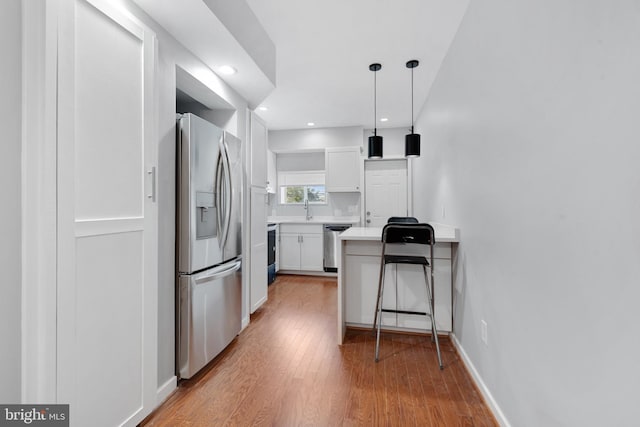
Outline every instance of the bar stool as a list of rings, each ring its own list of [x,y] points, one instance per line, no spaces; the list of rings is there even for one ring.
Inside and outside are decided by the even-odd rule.
[[[419,223],[419,221],[414,217],[401,217],[393,216],[388,219],[387,223]]]
[[[382,233],[382,248],[379,283],[373,328],[377,329],[376,338],[375,361],[379,361],[379,344],[382,312],[423,315],[429,317],[431,322],[432,338],[435,342],[439,366],[442,371],[443,367],[436,328],[434,310],[433,285],[434,287],[433,259],[435,239],[433,229],[431,225],[424,223],[391,222],[384,226]],[[427,296],[428,312],[424,312],[390,309],[386,309],[382,307],[385,273],[387,264],[400,264],[421,265],[424,273]],[[425,256],[411,255],[401,255],[387,254],[388,245],[392,247],[405,244],[422,245],[430,248],[430,261]],[[430,281],[427,273],[427,266],[430,271]]]

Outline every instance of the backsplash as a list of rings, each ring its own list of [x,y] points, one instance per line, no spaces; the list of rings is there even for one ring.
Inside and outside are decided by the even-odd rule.
[[[359,216],[361,199],[360,193],[328,193],[327,204],[323,205],[310,205],[311,216]],[[281,205],[278,202],[277,194],[269,194],[269,209],[268,207],[269,216],[305,216],[306,212],[303,206]]]

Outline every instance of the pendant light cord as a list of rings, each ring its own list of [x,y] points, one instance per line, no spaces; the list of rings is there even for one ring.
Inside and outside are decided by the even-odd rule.
[[[419,61],[414,59],[415,60],[411,60],[406,63],[406,67],[411,69],[411,134],[414,134],[414,68],[418,66],[419,65]]]
[[[374,136],[377,136],[377,131],[376,127],[377,123],[377,71],[374,71]]]
[[[414,109],[413,111],[414,105],[414,84],[413,73],[414,69],[412,67],[411,70],[411,132],[413,135],[414,131]]]

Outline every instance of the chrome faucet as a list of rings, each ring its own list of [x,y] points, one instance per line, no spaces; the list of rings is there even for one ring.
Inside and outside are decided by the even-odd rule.
[[[304,206],[304,208],[306,212],[306,219],[307,221],[311,219],[312,217],[311,210],[309,204],[308,199],[305,199]]]

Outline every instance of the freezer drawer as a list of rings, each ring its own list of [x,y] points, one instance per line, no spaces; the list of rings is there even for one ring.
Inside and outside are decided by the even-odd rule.
[[[216,356],[237,336],[241,328],[241,259],[237,259],[194,275],[183,275],[179,277],[178,326],[178,338],[177,373],[180,378],[190,378]]]

